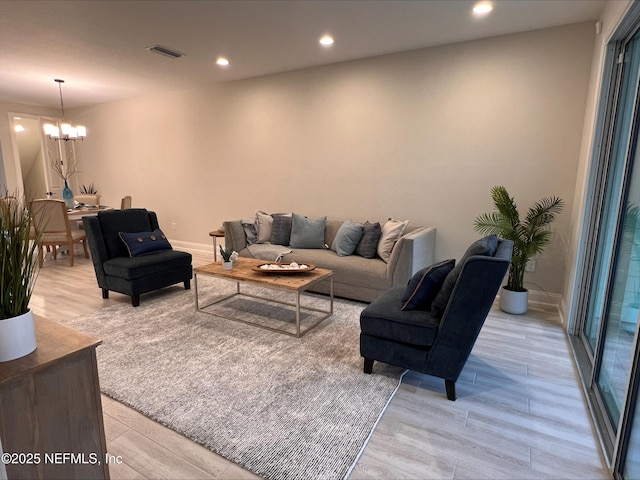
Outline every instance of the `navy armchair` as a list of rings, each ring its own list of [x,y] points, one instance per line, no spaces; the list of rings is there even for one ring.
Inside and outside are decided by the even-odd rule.
[[[192,276],[192,254],[171,249],[164,249],[135,256],[130,256],[130,249],[120,236],[120,232],[129,233],[153,232],[159,228],[156,213],[144,209],[129,209],[125,210],[100,211],[96,216],[84,216],[83,222],[98,284],[102,291],[103,298],[108,298],[109,290],[131,296],[132,306],[137,307],[140,302],[140,294],[152,291],[181,282],[183,282],[185,289],[189,289]],[[170,248],[168,242],[164,240],[165,245]]]
[[[360,349],[364,362],[364,372],[371,374],[376,360],[445,379],[447,399],[456,400],[455,383],[469,356],[479,333],[490,310],[509,266],[513,247],[513,241],[498,239],[493,236],[494,247],[479,255],[475,245],[489,238],[482,239],[470,247],[457,265],[447,276],[439,292],[428,309],[401,310],[402,300],[407,287],[396,287],[386,292],[363,310],[360,320],[361,328]]]

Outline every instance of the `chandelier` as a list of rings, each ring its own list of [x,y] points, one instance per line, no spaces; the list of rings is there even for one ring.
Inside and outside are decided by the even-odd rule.
[[[65,81],[60,79],[55,79],[59,86],[60,100],[62,115],[62,122],[59,127],[54,124],[44,124],[44,133],[51,139],[68,141],[70,140],[74,141],[79,139],[83,140],[87,134],[86,127],[79,125],[74,126],[69,123],[65,123],[64,116],[64,107],[61,84]]]

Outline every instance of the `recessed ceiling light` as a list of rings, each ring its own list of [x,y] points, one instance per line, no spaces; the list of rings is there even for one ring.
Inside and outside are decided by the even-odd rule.
[[[328,35],[324,35],[320,38],[319,43],[324,46],[329,46],[333,45],[334,41],[333,37],[327,34]]]
[[[489,13],[493,10],[493,4],[490,2],[486,1],[483,1],[476,3],[473,8],[473,11],[474,15],[479,16],[483,16],[488,14]]]
[[[228,66],[229,64],[230,63],[228,59],[224,57],[218,57],[216,61],[216,64],[220,66]]]

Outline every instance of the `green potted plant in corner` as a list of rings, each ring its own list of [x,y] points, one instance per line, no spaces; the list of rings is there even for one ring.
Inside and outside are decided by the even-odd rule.
[[[29,308],[29,303],[38,272],[37,243],[38,239],[32,229],[32,218],[27,207],[26,201],[12,196],[0,197],[0,279],[0,363],[16,359],[33,352],[36,348],[35,326],[32,312]]]
[[[508,313],[519,314],[527,313],[528,291],[524,286],[524,276],[526,264],[534,255],[541,254],[546,246],[550,243],[552,233],[547,227],[563,209],[565,203],[558,197],[545,197],[530,207],[525,218],[521,219],[514,200],[503,186],[494,186],[491,191],[492,198],[496,211],[483,214],[477,217],[474,223],[475,230],[484,235],[494,234],[514,242],[512,258],[508,274],[507,284],[502,288],[500,296],[500,309]]]

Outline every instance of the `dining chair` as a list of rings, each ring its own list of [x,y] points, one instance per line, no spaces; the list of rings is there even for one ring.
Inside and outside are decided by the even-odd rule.
[[[39,200],[34,200],[31,205],[31,213],[33,218],[35,231],[41,234],[38,246],[39,266],[42,267],[44,260],[44,256],[43,247],[52,248],[53,259],[57,259],[57,246],[68,246],[68,250],[70,262],[70,266],[74,266],[74,248],[75,244],[82,244],[84,250],[85,258],[89,258],[85,232],[80,230],[71,229],[71,225],[69,219],[65,203],[61,200],[56,200],[43,199]]]
[[[132,205],[132,197],[130,196],[126,196],[122,198],[121,203],[121,210],[130,209]]]

